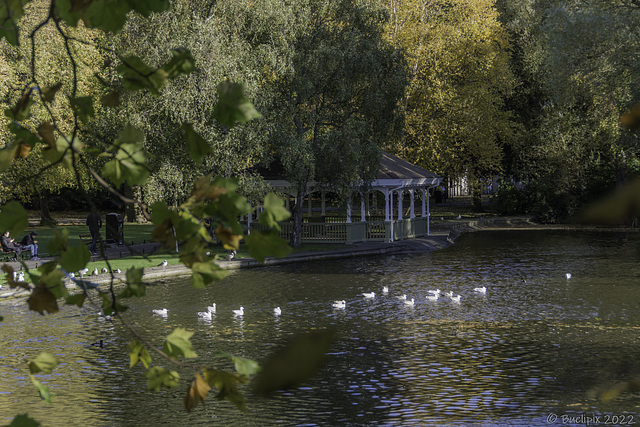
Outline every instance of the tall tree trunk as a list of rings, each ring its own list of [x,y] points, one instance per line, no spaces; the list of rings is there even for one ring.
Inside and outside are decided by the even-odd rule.
[[[482,188],[480,180],[474,175],[470,175],[470,181],[472,193],[472,204],[475,212],[483,212],[482,201]]]
[[[142,223],[146,223],[147,221],[143,214],[139,204],[129,204],[125,206],[125,221],[128,222]],[[142,202],[142,190],[140,186],[136,186],[133,188],[125,183],[124,186],[124,192],[125,196],[138,202]]]
[[[55,220],[51,217],[48,202],[48,193],[45,191],[39,191],[38,194],[40,209],[41,218],[40,223],[41,226],[52,226],[56,224]]]
[[[295,248],[300,246],[302,242],[301,243],[303,220],[303,209],[306,190],[306,185],[299,190],[296,199],[296,203],[293,209],[293,224],[290,242],[290,246]]]

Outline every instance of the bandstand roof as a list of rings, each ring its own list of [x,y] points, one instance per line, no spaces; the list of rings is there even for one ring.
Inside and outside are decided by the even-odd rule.
[[[438,185],[442,178],[438,175],[421,167],[415,165],[387,152],[383,152],[377,178],[372,183],[372,188],[403,187],[421,187]]]
[[[371,187],[375,189],[410,188],[429,187],[439,185],[442,178],[438,175],[421,167],[415,165],[389,153],[383,151],[379,168],[376,179],[371,183]],[[279,161],[275,161],[266,169],[260,169],[260,173],[271,186],[278,188],[287,188],[290,184],[285,178],[284,169]]]

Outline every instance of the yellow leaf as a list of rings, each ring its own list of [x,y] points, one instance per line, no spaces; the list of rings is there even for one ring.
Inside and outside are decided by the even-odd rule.
[[[37,129],[38,133],[45,143],[47,144],[48,148],[55,149],[56,147],[56,141],[54,133],[54,127],[50,122],[46,121],[46,122],[41,123]]]
[[[191,197],[195,203],[204,200],[216,199],[227,192],[226,188],[217,186],[213,186],[211,183],[211,174],[204,176],[195,181],[192,192]]]
[[[210,387],[200,374],[196,373],[195,377],[188,389],[184,400],[185,408],[189,411],[195,407],[200,400],[204,406],[204,401],[208,394],[210,389]]]
[[[224,228],[220,224],[215,231],[217,237],[224,245],[225,249],[232,250],[238,250],[240,242],[243,236],[241,235],[234,234],[231,228]]]

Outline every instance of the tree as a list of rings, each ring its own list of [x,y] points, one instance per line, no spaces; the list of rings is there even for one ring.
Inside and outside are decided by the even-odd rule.
[[[136,203],[117,190],[125,183],[131,186],[143,185],[149,177],[148,154],[144,148],[145,134],[130,123],[118,130],[110,142],[98,144],[92,127],[95,116],[110,106],[117,106],[119,97],[127,92],[142,90],[156,94],[161,93],[167,82],[194,71],[196,64],[189,50],[177,47],[160,63],[152,66],[135,56],[120,57],[99,41],[74,35],[74,28],[85,26],[92,29],[90,34],[103,35],[104,31],[119,32],[130,12],[145,15],[165,10],[170,6],[166,0],[139,2],[124,1],[72,3],[64,0],[42,2],[14,2],[0,7],[1,42],[16,46],[21,39],[22,25],[35,15],[36,24],[25,41],[33,56],[20,88],[5,96],[5,115],[10,119],[5,128],[12,134],[0,152],[0,173],[21,159],[29,159],[39,149],[46,164],[38,172],[61,167],[63,173],[70,173],[94,213],[95,205],[88,195],[82,171],[124,203]],[[191,333],[179,327],[167,337],[162,350],[156,348],[125,321],[123,302],[128,298],[144,295],[146,288],[142,270],[133,268],[126,272],[126,288],[117,290],[112,272],[109,289],[105,292],[89,288],[81,280],[82,293],[71,296],[62,282],[67,273],[83,268],[91,258],[86,245],[69,242],[67,233],[58,233],[48,251],[56,257],[34,270],[27,269],[27,282],[14,282],[12,266],[2,265],[11,288],[21,288],[29,292],[29,308],[42,314],[59,312],[58,301],[81,306],[87,301],[98,303],[105,314],[112,314],[126,325],[136,338],[130,345],[131,366],[140,363],[146,365],[149,390],[176,386],[180,380],[176,372],[152,363],[152,354],[175,364],[189,365],[179,359],[196,357],[190,342]],[[191,282],[194,287],[202,287],[227,275],[207,253],[207,243],[211,240],[204,221],[213,220],[217,236],[229,248],[236,248],[244,232],[237,219],[251,210],[245,198],[237,193],[237,183],[231,179],[206,175],[196,180],[188,199],[172,210],[163,202],[158,202],[149,210],[145,204],[137,203],[156,226],[152,237],[172,249],[180,244],[180,260],[192,270]],[[230,355],[221,354],[236,363],[236,372],[226,372],[211,367],[192,365],[195,373],[184,400],[187,411],[206,398],[210,387],[219,388],[219,398],[225,398],[244,409],[244,400],[234,386],[256,372],[257,364]],[[249,120],[258,114],[244,97],[241,85],[223,81],[217,85],[216,106],[210,114],[229,130],[235,123]],[[117,60],[114,64],[120,77],[119,85],[105,85],[99,99],[92,89],[108,82],[94,74],[91,65],[79,60],[89,51],[102,50],[102,58],[112,54]],[[284,255],[289,249],[273,230],[244,236],[253,257],[262,261],[267,254]],[[8,202],[0,209],[0,228],[19,235],[28,225],[26,213],[18,202]],[[179,125],[185,136],[184,149],[196,163],[212,152],[203,137],[195,131],[192,123],[184,121]],[[278,229],[278,222],[289,217],[282,203],[275,195],[266,195],[260,222],[270,228]],[[37,381],[32,374],[51,371],[58,362],[52,354],[44,352],[29,364],[31,378],[44,400],[50,401],[49,389]],[[57,77],[51,84],[40,72],[40,56],[49,54]],[[65,47],[61,52],[49,49],[55,38]],[[46,121],[36,115],[40,108],[45,111]],[[49,25],[53,31],[39,39]],[[269,383],[262,389],[271,390]]]
[[[405,110],[405,135],[401,142],[392,149],[411,161],[446,176],[469,175],[474,195],[474,204],[480,209],[479,179],[500,171],[503,146],[511,143],[513,123],[504,106],[504,100],[514,86],[514,79],[509,67],[509,44],[507,34],[499,22],[493,0],[467,1],[422,0],[405,2],[390,2],[391,19],[387,29],[387,36],[396,47],[404,52],[412,72],[403,102]]]
[[[638,8],[631,2],[586,2],[582,1],[560,2],[545,0],[522,2],[503,0],[499,2],[503,24],[510,30],[514,46],[512,65],[520,83],[507,104],[520,124],[518,142],[509,153],[509,170],[514,174],[546,189],[545,203],[555,205],[552,209],[539,207],[548,212],[546,219],[567,218],[583,205],[628,180],[638,171],[637,137],[619,127],[618,118],[634,99],[638,87],[636,66],[633,58],[638,54],[632,30],[638,23]]]
[[[405,70],[403,58],[381,39],[385,15],[377,3],[342,0],[323,1],[307,0],[286,5],[281,2],[265,2],[274,7],[255,8],[252,2],[239,2],[251,28],[245,33],[246,41],[266,53],[263,76],[265,83],[258,95],[263,100],[260,105],[273,156],[281,161],[297,195],[293,213],[294,222],[290,245],[299,246],[301,241],[303,201],[312,185],[321,185],[347,198],[354,190],[354,186],[374,178],[379,166],[380,146],[398,133],[397,104],[405,85]],[[270,37],[272,28],[277,37]]]
[[[99,87],[88,77],[99,70],[101,61],[96,49],[91,49],[85,45],[81,48],[74,44],[65,46],[64,39],[55,36],[58,31],[52,21],[36,29],[48,13],[48,3],[43,1],[33,1],[27,7],[27,13],[21,21],[20,43],[17,47],[4,42],[0,47],[3,69],[0,85],[3,93],[9,98],[17,96],[23,89],[24,80],[32,71],[37,69],[38,86],[31,89],[36,92],[45,88],[51,88],[49,94],[44,96],[53,96],[55,90],[72,97],[70,85],[58,87],[64,77],[64,70],[70,66],[69,58],[66,54],[66,48],[70,49],[77,61],[84,65],[77,68],[79,85],[76,89],[75,99],[79,101],[85,96],[98,93]],[[11,166],[5,170],[1,177],[5,191],[3,195],[4,200],[16,199],[22,201],[39,200],[42,224],[53,222],[48,210],[48,197],[64,188],[77,188],[74,175],[68,170],[60,168],[43,168],[49,162],[44,158],[41,146],[33,146],[33,152],[25,150]],[[72,121],[68,114],[73,110],[68,98],[59,96],[46,105],[34,105],[30,111],[31,117],[22,121],[20,126],[34,132],[38,131],[37,127],[43,124],[42,132],[52,125],[46,121],[52,113],[59,118],[57,125],[66,133],[71,129]],[[25,130],[20,128],[11,130],[11,117],[4,115],[0,121],[0,136],[4,146],[17,137],[16,132]],[[68,37],[83,40],[91,40],[97,37],[96,32],[85,28],[71,28],[66,30]],[[48,50],[34,56],[29,42],[32,38],[34,43],[41,44],[47,39]],[[79,171],[85,187],[92,188],[92,182],[81,167]]]

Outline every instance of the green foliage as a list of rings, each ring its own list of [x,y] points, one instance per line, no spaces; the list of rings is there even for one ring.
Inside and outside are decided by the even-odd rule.
[[[148,369],[151,364],[151,358],[148,352],[141,342],[136,340],[129,343],[130,366],[131,368],[138,364],[139,362],[143,362],[144,367]]]
[[[148,381],[148,389],[152,391],[158,391],[164,388],[172,388],[176,387],[179,383],[179,374],[174,371],[170,371],[165,368],[161,367],[154,366],[149,369],[146,374]]]
[[[222,125],[230,128],[234,126],[236,122],[245,123],[250,120],[261,117],[261,116],[250,102],[244,96],[244,89],[241,84],[226,82],[222,82],[217,86],[218,98],[218,102],[211,116],[218,121]]]
[[[275,391],[296,387],[307,380],[319,370],[336,337],[336,330],[328,329],[298,335],[291,338],[287,344],[272,354],[263,364],[263,368],[255,383],[254,390],[258,395],[267,395]]]
[[[42,352],[33,360],[29,362],[29,367],[31,374],[43,373],[48,374],[52,372],[53,368],[55,368],[59,363],[57,359],[53,354],[46,352]]]
[[[21,414],[17,416],[13,419],[13,420],[9,425],[9,427],[36,427],[40,426],[40,423],[35,420],[31,418],[26,414]]]
[[[182,356],[186,358],[194,358],[198,356],[193,349],[190,339],[193,333],[181,328],[176,328],[166,339],[162,350],[168,355],[174,357]]]
[[[2,232],[9,231],[16,235],[22,233],[28,226],[28,220],[26,212],[22,206],[22,205],[16,202],[9,202],[4,205],[0,211],[0,229]]]

